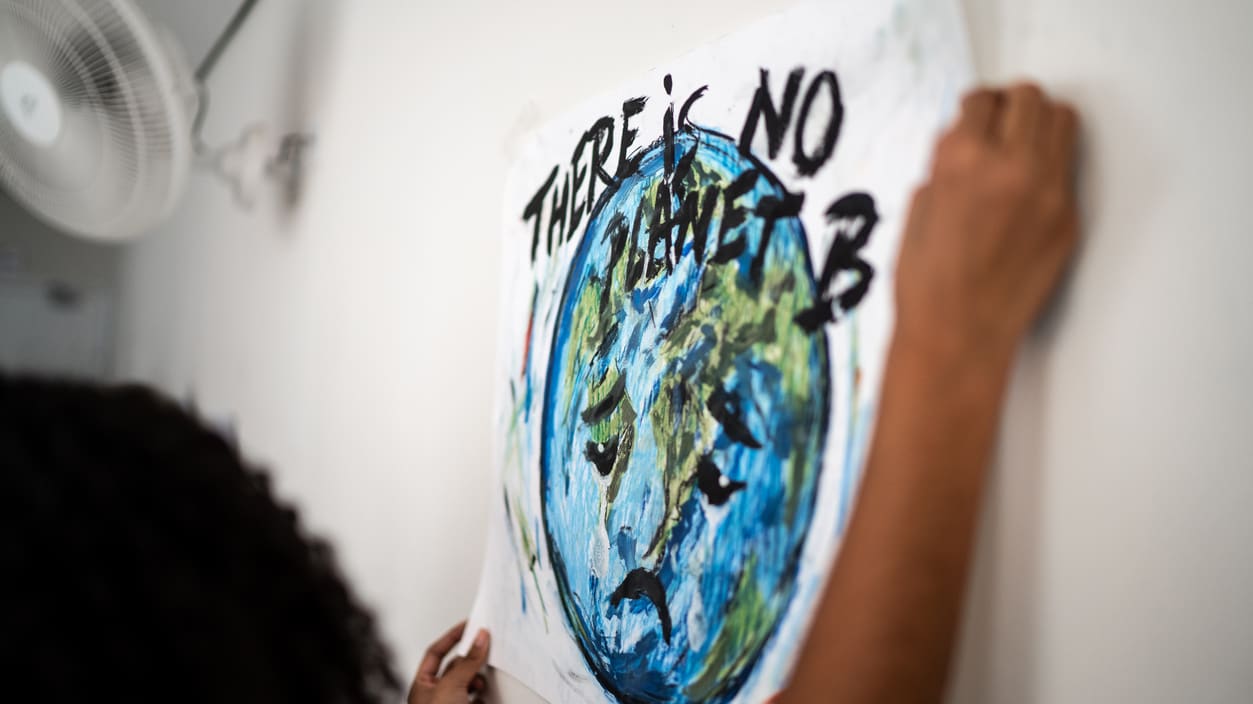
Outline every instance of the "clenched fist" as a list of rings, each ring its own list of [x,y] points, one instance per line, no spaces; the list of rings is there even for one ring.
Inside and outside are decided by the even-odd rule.
[[[965,97],[959,119],[937,144],[930,176],[916,193],[905,232],[897,270],[897,339],[912,347],[979,358],[1008,359],[1055,286],[1076,245],[1078,228],[1073,185],[1077,118],[1073,108],[1050,99],[1032,84],[1022,84],[1003,90],[982,89]]]

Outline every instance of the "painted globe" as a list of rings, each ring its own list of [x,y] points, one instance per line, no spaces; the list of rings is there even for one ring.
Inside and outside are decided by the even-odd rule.
[[[728,701],[742,688],[784,616],[792,597],[822,465],[831,389],[826,338],[797,326],[793,316],[814,304],[817,292],[804,231],[798,217],[767,217],[783,201],[784,190],[765,166],[720,134],[689,126],[675,134],[670,153],[660,141],[638,155],[637,168],[597,201],[571,265],[554,329],[542,415],[541,494],[547,543],[567,625],[597,680],[618,700],[651,702]]]

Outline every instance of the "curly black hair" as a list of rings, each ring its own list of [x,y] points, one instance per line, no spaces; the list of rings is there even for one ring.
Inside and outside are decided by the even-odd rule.
[[[30,693],[32,701],[168,700],[186,702],[374,702],[392,699],[399,686],[370,614],[357,602],[336,567],[330,548],[302,531],[296,512],[276,499],[266,475],[246,465],[231,444],[170,401],[140,387],[103,388],[79,383],[0,376],[0,527],[0,563],[6,584],[0,612],[0,656],[11,678],[5,690]]]

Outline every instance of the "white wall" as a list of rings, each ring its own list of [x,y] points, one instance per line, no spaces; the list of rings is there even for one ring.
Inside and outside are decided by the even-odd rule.
[[[117,286],[121,253],[117,249],[64,235],[35,218],[0,189],[0,276],[45,281],[60,281],[83,289],[110,290]]]
[[[1253,255],[1253,215],[1246,205],[1253,180],[1253,85],[1242,75],[1253,63],[1253,3],[1240,0],[1179,2],[1048,0],[967,2],[979,66],[987,79],[1033,74],[1079,105],[1086,121],[1082,189],[1087,238],[1068,286],[1034,341],[1027,347],[1014,382],[983,530],[955,700],[985,702],[1244,702],[1253,698],[1253,567],[1248,546],[1253,534],[1253,435],[1246,430],[1253,413],[1253,285],[1244,274]]]
[[[196,398],[208,412],[233,414],[248,452],[276,470],[279,489],[296,500],[313,526],[333,537],[350,574],[375,607],[405,669],[437,631],[466,612],[474,592],[489,500],[480,492],[490,465],[490,370],[495,343],[498,197],[516,134],[561,108],[760,16],[787,2],[586,4],[355,2],[266,0],[214,74],[209,137],[224,140],[255,118],[317,132],[313,168],[300,208],[285,210],[268,201],[252,213],[240,213],[220,186],[200,174],[174,221],[126,252],[119,372]],[[1242,35],[1253,23],[1253,6],[1242,2],[1191,3],[967,0],[979,69],[990,79],[1032,74],[1079,105],[1088,123],[1083,193],[1088,237],[1080,260],[1052,317],[1026,349],[1015,380],[981,541],[954,700],[965,702],[1222,702],[1248,700],[1253,652],[1253,572],[1244,545],[1252,534],[1253,442],[1240,426],[1253,415],[1253,332],[1244,305],[1253,295],[1243,278],[1253,217],[1241,205],[1249,183],[1253,88],[1242,77],[1253,51]]]
[[[101,379],[110,375],[115,345],[113,331],[121,254],[117,249],[69,237],[40,222],[0,190],[0,369],[10,372],[22,372]]]

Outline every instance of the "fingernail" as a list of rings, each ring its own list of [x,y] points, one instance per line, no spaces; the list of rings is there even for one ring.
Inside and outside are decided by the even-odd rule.
[[[489,634],[485,629],[481,629],[477,634],[474,641],[474,648],[481,650],[487,647],[489,640]]]

